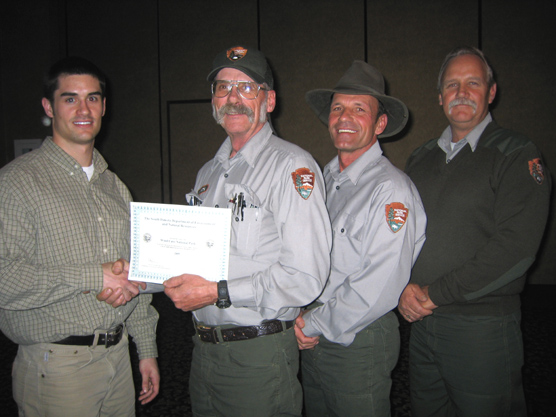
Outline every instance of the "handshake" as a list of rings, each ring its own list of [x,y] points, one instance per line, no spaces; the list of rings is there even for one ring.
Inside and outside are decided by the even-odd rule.
[[[96,295],[97,299],[111,305],[115,308],[125,304],[140,293],[140,288],[146,290],[146,284],[142,282],[128,280],[129,268],[129,262],[123,259],[120,259],[116,261],[102,264],[103,274],[103,288],[99,294]]]

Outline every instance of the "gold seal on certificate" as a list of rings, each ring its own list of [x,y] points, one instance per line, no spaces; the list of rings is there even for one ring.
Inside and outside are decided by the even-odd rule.
[[[212,281],[226,280],[228,276],[231,220],[231,209],[193,206],[131,202],[130,206],[131,210],[131,251],[129,279],[143,282],[160,284],[170,278],[184,273],[195,274]]]

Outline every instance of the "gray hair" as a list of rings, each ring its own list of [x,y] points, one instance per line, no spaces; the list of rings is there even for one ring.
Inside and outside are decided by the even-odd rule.
[[[438,78],[437,84],[437,88],[440,93],[442,90],[442,84],[445,73],[449,63],[451,60],[459,56],[466,55],[473,55],[478,57],[483,63],[485,67],[487,79],[487,83],[489,88],[495,84],[494,75],[492,68],[488,62],[482,51],[474,47],[462,46],[454,49],[446,56],[442,64]]]

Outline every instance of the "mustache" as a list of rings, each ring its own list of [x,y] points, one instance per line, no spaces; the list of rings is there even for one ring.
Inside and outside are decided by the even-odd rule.
[[[222,121],[225,115],[234,115],[243,114],[247,115],[250,121],[252,122],[254,118],[254,111],[248,107],[241,104],[236,105],[228,103],[216,110],[213,105],[213,115],[217,123],[221,124]]]
[[[451,110],[454,106],[461,105],[467,105],[472,107],[474,111],[477,109],[477,103],[469,99],[462,97],[455,99],[449,103],[449,110]]]

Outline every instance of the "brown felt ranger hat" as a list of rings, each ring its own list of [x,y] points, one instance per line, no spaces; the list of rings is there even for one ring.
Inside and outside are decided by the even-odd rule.
[[[386,110],[388,121],[387,125],[383,133],[378,136],[380,138],[390,137],[401,131],[407,123],[409,114],[408,110],[405,104],[398,99],[386,95],[384,79],[381,73],[374,67],[363,61],[355,60],[336,85],[334,89],[319,89],[309,91],[306,95],[306,99],[309,105],[323,123],[328,125],[328,120],[331,102],[334,94],[338,93],[350,95],[370,95],[380,101]]]
[[[256,49],[242,46],[234,46],[218,54],[213,61],[212,69],[207,78],[209,82],[213,81],[219,71],[224,68],[234,68],[244,73],[260,84],[267,83],[272,91],[274,82],[272,72],[264,54]]]

